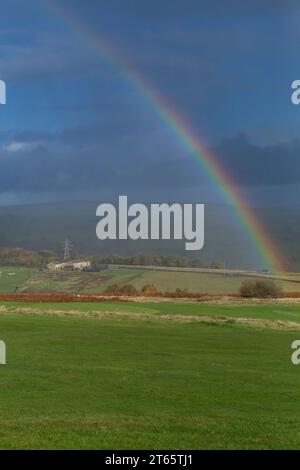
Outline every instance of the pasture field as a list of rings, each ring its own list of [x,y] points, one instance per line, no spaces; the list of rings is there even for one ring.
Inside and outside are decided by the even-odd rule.
[[[231,322],[221,323],[222,317],[260,319],[300,322],[300,309],[295,305],[271,303],[259,304],[216,305],[178,302],[116,303],[69,303],[45,304],[0,302],[0,338],[7,343],[8,364],[0,367],[0,406],[1,420],[0,449],[162,449],[280,449],[300,449],[300,368],[291,364],[291,343],[300,337],[300,331],[266,327],[257,323],[252,326]],[[215,323],[197,321],[202,316],[214,318]]]
[[[22,285],[38,273],[38,269],[34,268],[19,267],[9,266],[11,267],[0,266],[0,292],[14,292],[18,286]]]
[[[237,301],[219,304],[218,303],[170,301],[128,302],[47,302],[43,303],[29,302],[21,302],[1,301],[0,306],[0,313],[15,313],[13,312],[49,315],[74,316],[112,316],[116,315],[121,317],[128,316],[148,319],[149,315],[153,321],[158,317],[174,319],[186,321],[201,320],[202,317],[214,320],[237,319],[269,320],[274,321],[300,323],[300,301],[294,304],[274,301],[260,303]]]
[[[88,292],[101,293],[111,284],[132,284],[139,289],[148,283],[153,283],[162,291],[173,291],[177,288],[183,289],[187,289],[191,292],[214,294],[228,294],[238,292],[240,286],[243,281],[249,279],[253,279],[253,274],[247,276],[247,272],[243,273],[238,271],[224,270],[188,270],[172,268],[168,269],[152,269],[139,267],[131,268],[110,267],[107,271],[96,273],[72,272],[59,272],[55,273],[46,271],[42,271],[32,277],[27,279],[19,285],[18,292]],[[279,282],[284,292],[300,292],[300,274],[282,274],[277,276],[287,280]]]
[[[105,280],[110,278],[112,276],[107,274],[97,273],[74,272],[70,271],[62,272],[51,272],[44,270],[27,279],[24,283],[19,285],[18,292],[30,292],[35,293],[40,292],[44,293],[55,292],[71,293],[95,291],[95,292],[99,292],[99,288]]]

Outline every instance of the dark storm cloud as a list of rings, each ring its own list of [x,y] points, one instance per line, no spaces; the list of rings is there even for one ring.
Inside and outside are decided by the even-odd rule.
[[[21,44],[6,44],[4,38],[0,39],[0,49],[1,53],[0,60],[1,77],[8,81],[21,82],[32,80],[31,81],[35,82],[42,80],[56,79],[59,77],[69,78],[87,76],[100,71],[100,64],[98,58],[90,54],[87,55],[82,47],[78,43],[74,44],[72,40],[60,35],[53,36],[40,33],[37,44],[31,41]]]
[[[102,138],[104,129],[91,128],[68,130],[61,134],[29,133],[24,132],[14,136],[10,136],[0,153],[0,191],[63,192],[93,190],[110,187],[115,189],[146,188],[170,188],[175,190],[181,188],[193,188],[206,181],[200,166],[181,150],[177,150],[177,154],[170,155],[168,148],[158,144],[151,147],[153,136],[149,138],[149,152],[143,152],[146,135],[137,136],[133,139],[125,139],[113,142]],[[243,134],[230,139],[224,140],[212,150],[220,162],[240,186],[282,185],[300,182],[300,141],[274,145],[262,146],[251,144]]]
[[[129,136],[125,134],[112,137],[110,124],[105,137],[105,126],[70,129],[58,134],[34,133],[23,132],[7,138],[0,153],[0,192],[11,191],[27,191],[35,192],[48,191],[58,192],[80,191],[110,187],[116,188],[123,187],[164,187],[189,186],[195,182],[195,172],[182,161],[178,161],[175,155],[171,160],[168,154],[168,145],[160,144],[149,132],[138,135],[133,133],[133,128]],[[149,148],[145,152],[145,144]]]
[[[273,145],[261,146],[250,143],[245,135],[241,134],[233,138],[225,140],[213,150],[218,159],[228,170],[233,177],[235,181],[243,185],[282,185],[300,182],[300,140],[296,140],[288,143],[278,143]]]
[[[298,9],[297,1],[291,0],[253,0],[249,1],[233,0],[176,0],[168,1],[154,0],[150,1],[142,0],[109,0],[109,9],[117,16],[118,14],[122,15],[152,19],[165,21],[174,18],[205,17],[205,16],[226,18],[226,17],[270,15],[288,13]],[[94,15],[100,14],[104,6],[107,8],[108,4],[107,0],[89,0],[89,7]],[[71,8],[83,11],[81,0],[53,0],[58,5],[62,5],[66,8]]]
[[[49,3],[65,5],[75,20],[70,23],[60,16],[40,6],[43,2],[16,0],[4,0],[0,20],[0,62],[1,78],[8,80],[9,92],[8,106],[1,109],[0,154],[0,193],[61,194],[77,193],[79,197],[91,190],[111,188],[118,192],[138,187],[146,193],[150,188],[168,188],[177,193],[207,185],[207,180],[204,173],[161,117],[161,110],[156,110],[126,73],[133,68],[178,114],[183,116],[195,131],[207,141],[216,143],[212,151],[241,188],[270,188],[270,200],[275,187],[300,183],[299,142],[292,142],[291,128],[297,128],[296,109],[291,108],[289,90],[291,80],[297,78],[297,39],[299,32],[296,15],[285,16],[300,9],[300,1],[235,0],[88,0],[53,0]],[[126,66],[123,71],[104,58],[100,48],[94,48],[89,36],[106,40],[117,52]],[[78,33],[77,18],[81,26],[88,34]],[[237,134],[241,128],[250,138]],[[236,136],[222,141],[220,136]],[[277,143],[282,135],[285,143]],[[271,131],[259,130],[270,126]]]

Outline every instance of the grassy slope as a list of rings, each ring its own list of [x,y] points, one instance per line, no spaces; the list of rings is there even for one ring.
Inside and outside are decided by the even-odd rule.
[[[8,349],[8,365],[1,368],[1,396],[0,405],[1,421],[0,448],[168,448],[300,448],[300,433],[298,424],[300,419],[299,396],[300,378],[299,369],[290,363],[291,343],[298,335],[292,332],[253,329],[228,326],[224,327],[201,324],[179,324],[175,322],[106,319],[37,317],[14,315],[0,315],[0,337],[6,341]]]
[[[185,272],[173,270],[169,271],[157,271],[139,268],[113,268],[108,271],[97,273],[50,273],[44,272],[33,278],[28,280],[20,286],[20,291],[28,292],[47,291],[74,292],[103,292],[108,285],[113,284],[133,284],[139,289],[149,282],[153,282],[161,291],[174,290],[177,288],[186,289],[192,292],[210,293],[214,294],[231,293],[237,292],[242,282],[247,279],[247,276],[212,273],[190,272]],[[283,291],[291,291],[296,292],[300,291],[300,283],[282,282]],[[300,281],[300,276],[288,274],[284,277]]]
[[[67,272],[62,272],[54,273],[46,271],[41,271],[41,272],[27,280],[19,286],[19,292],[83,292],[91,290],[94,291],[98,291],[105,275],[101,273]]]
[[[148,283],[154,283],[161,291],[175,290],[176,288],[187,289],[192,292],[196,292],[216,294],[226,294],[238,292],[240,286],[243,281],[254,278],[236,274],[234,275],[230,274],[230,271],[226,273],[202,272],[186,272],[179,270],[162,271],[139,268],[113,268],[105,275],[109,277],[107,281],[103,280],[98,287],[93,286],[90,290],[96,292],[101,292],[111,283],[122,284],[131,283],[139,289]],[[281,282],[280,284],[283,290],[287,292],[300,292],[300,283],[288,282]],[[300,281],[300,275],[284,274],[283,278]]]
[[[16,287],[23,284],[29,280],[33,276],[38,273],[38,269],[33,268],[17,267],[6,267],[0,266],[0,292],[15,292]],[[10,275],[10,273],[14,273],[14,275]]]
[[[237,291],[242,281],[240,276],[232,277],[215,274],[207,274],[186,272],[166,271],[154,271],[139,269],[127,269],[113,269],[114,277],[113,281],[119,284],[126,283],[133,283],[137,288],[141,288],[148,283],[154,283],[161,291],[174,290],[177,288],[186,289],[192,292],[217,293],[231,293]],[[103,287],[113,282],[111,280],[102,285]]]

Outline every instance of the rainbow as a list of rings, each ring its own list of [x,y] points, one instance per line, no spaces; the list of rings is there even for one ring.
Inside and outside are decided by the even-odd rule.
[[[249,240],[260,254],[263,263],[271,272],[279,272],[285,270],[285,262],[281,258],[272,239],[245,200],[226,169],[220,164],[212,153],[208,151],[198,137],[187,123],[157,91],[135,70],[124,61],[107,41],[91,31],[75,16],[73,12],[61,5],[57,4],[55,0],[41,0],[51,12],[58,16],[71,29],[81,35],[88,44],[99,52],[102,59],[115,68],[123,79],[133,86],[147,106],[166,124],[173,134],[189,153],[196,162],[200,163],[203,170],[217,189],[224,202],[233,205],[235,213],[242,227],[248,236]]]

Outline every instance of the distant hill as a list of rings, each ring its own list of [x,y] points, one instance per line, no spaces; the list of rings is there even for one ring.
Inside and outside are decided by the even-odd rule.
[[[65,202],[56,203],[0,207],[0,245],[9,247],[16,246],[35,250],[50,249],[61,253],[63,240],[69,238],[73,243],[75,251],[87,255],[95,254],[100,255],[112,254],[127,255],[132,255],[143,252],[149,252],[170,255],[183,255],[197,257],[208,263],[215,259],[225,260],[226,267],[260,269],[264,267],[255,249],[251,244],[229,206],[215,205],[206,205],[205,226],[205,248],[199,252],[185,252],[183,242],[173,241],[109,241],[101,242],[96,237],[95,229],[98,220],[95,214],[98,202]],[[257,215],[262,220],[283,254],[291,263],[291,269],[295,270],[300,269],[300,209],[274,208],[270,209],[257,209]]]

